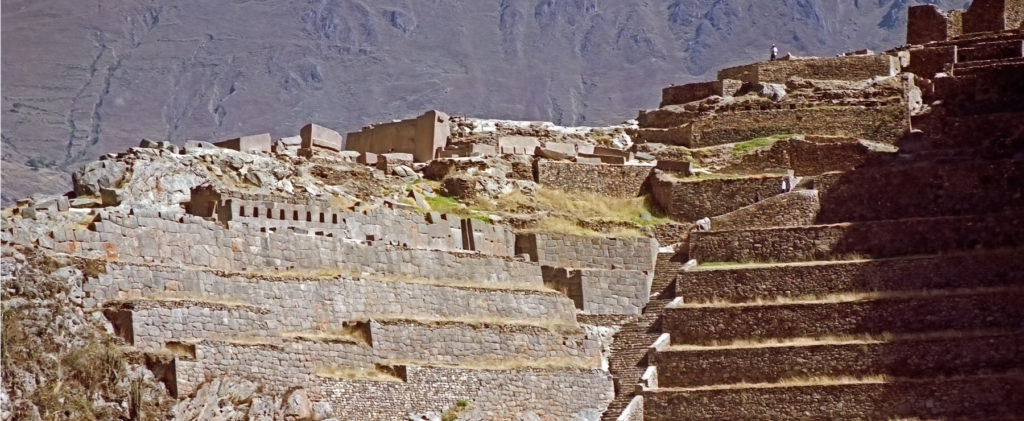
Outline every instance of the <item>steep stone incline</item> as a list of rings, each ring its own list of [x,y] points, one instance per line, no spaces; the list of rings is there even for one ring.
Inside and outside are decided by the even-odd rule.
[[[674,296],[671,288],[675,278],[681,270],[684,262],[680,262],[680,257],[670,253],[660,253],[656,264],[654,279],[651,286],[651,300],[637,319],[623,325],[613,338],[609,363],[609,370],[615,379],[615,398],[609,405],[601,420],[613,421],[617,419],[636,394],[636,387],[648,365],[648,350],[661,333],[658,323],[664,307]]]
[[[565,124],[614,124],[631,110],[657,102],[647,84],[679,83],[706,76],[716,68],[765,56],[770,41],[798,55],[823,54],[866,47],[879,49],[898,43],[903,34],[905,1],[853,2],[776,0],[772,2],[665,0],[637,4],[614,1],[496,1],[492,2],[316,1],[298,5],[289,1],[189,2],[126,0],[15,0],[3,2],[3,204],[36,193],[58,193],[69,190],[68,172],[99,155],[120,151],[146,137],[182,144],[187,138],[212,141],[268,131],[275,137],[288,134],[287,129],[312,119],[343,132],[377,121],[403,118],[433,107],[457,114],[554,121]],[[962,6],[965,0],[941,0],[941,6]]]
[[[677,276],[674,286],[677,298],[663,309],[661,327],[671,340],[658,344],[648,357],[658,376],[644,387],[642,407],[644,420],[794,419],[1014,419],[1024,410],[1024,361],[1021,357],[1024,285],[1019,266],[1024,259],[1024,224],[1021,219],[1021,111],[1020,32],[993,35],[1016,43],[1008,54],[997,48],[978,65],[971,55],[952,62],[953,75],[939,76],[924,72],[924,108],[913,116],[914,130],[897,140],[898,153],[879,153],[844,171],[811,175],[795,182],[797,191],[813,187],[815,201],[786,201],[787,192],[761,202],[760,190],[753,204],[710,219],[705,230],[689,233],[689,255],[702,264]],[[758,214],[809,210],[811,217],[786,219]],[[964,49],[978,48],[977,36],[962,41]],[[711,181],[692,181],[696,188]],[[940,48],[949,42],[923,47]]]

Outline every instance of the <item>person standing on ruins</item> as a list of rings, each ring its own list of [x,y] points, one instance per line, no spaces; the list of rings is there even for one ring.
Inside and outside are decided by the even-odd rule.
[[[775,61],[777,57],[778,51],[778,49],[774,43],[771,45],[770,54],[770,61]]]

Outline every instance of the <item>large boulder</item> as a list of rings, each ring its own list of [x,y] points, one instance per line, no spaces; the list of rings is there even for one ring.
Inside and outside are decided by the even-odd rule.
[[[97,196],[103,188],[117,188],[128,176],[128,166],[123,162],[112,160],[104,160],[102,161],[94,161],[87,164],[78,169],[72,176],[72,180],[74,185],[74,190],[77,195],[84,195]]]

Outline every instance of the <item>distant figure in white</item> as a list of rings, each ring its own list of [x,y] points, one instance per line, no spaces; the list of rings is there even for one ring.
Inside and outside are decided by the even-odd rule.
[[[770,55],[770,61],[775,61],[777,57],[778,53],[778,49],[775,44],[771,44]]]

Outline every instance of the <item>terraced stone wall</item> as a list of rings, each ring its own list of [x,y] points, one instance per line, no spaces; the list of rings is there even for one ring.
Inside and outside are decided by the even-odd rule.
[[[537,182],[543,185],[567,191],[585,191],[615,197],[635,197],[641,194],[642,187],[653,169],[653,165],[631,165],[597,164],[547,160],[536,161],[537,177]]]
[[[917,217],[929,217],[991,213],[1024,208],[1024,197],[1015,193],[1024,182],[1024,166],[1017,160],[926,162],[916,165],[870,167],[846,173],[828,173],[815,183],[821,194],[821,211],[817,219],[819,223],[831,223]]]
[[[554,419],[597,419],[613,397],[612,379],[606,372],[595,369],[544,369],[522,368],[506,370],[486,370],[434,367],[406,366],[406,381],[387,382],[381,381],[320,378],[318,382],[339,419],[391,420],[404,418],[411,412],[440,411],[454,407],[458,399],[465,399],[480,408],[487,408],[485,419],[515,419],[517,415],[532,412]]]
[[[239,376],[263,385],[265,392],[280,394],[294,387],[309,387],[313,399],[323,398],[320,390],[314,387],[317,383],[317,371],[336,367],[373,369],[375,359],[372,349],[364,344],[336,341],[293,340],[275,344],[256,342],[230,342],[205,340],[195,345],[194,355],[175,358],[175,372],[178,396],[186,396],[191,393],[207,378],[223,376]]]
[[[433,212],[427,215],[397,209],[377,208],[361,212],[341,211],[328,205],[312,206],[232,198],[218,201],[215,206],[220,221],[279,231],[291,228],[302,228],[324,235],[361,241],[375,242],[417,249],[460,251],[476,251],[484,254],[511,256],[514,250],[514,234],[503,227],[477,221],[467,225],[461,217]],[[204,201],[205,194],[193,191],[193,199],[197,204]],[[208,212],[193,212],[201,216],[209,216]],[[472,241],[466,236],[472,231]]]
[[[898,61],[895,57],[886,55],[853,55],[840,57],[781,60],[762,62],[720,70],[718,74],[718,80],[732,79],[752,83],[785,83],[789,78],[794,76],[806,79],[829,80],[843,80],[852,81],[863,80],[878,76],[891,76],[897,74],[900,68]]]
[[[874,107],[845,106],[839,107],[824,106],[808,108],[749,111],[719,113],[704,119],[694,121],[690,130],[690,139],[688,147],[695,148],[738,142],[785,133],[818,134],[860,138],[884,143],[893,144],[903,136],[910,128],[908,111],[906,105],[886,105]]]
[[[936,73],[945,72],[949,72],[953,63],[956,63],[957,49],[955,45],[945,45],[941,46],[928,47],[909,50],[910,59],[909,64],[904,70],[923,78],[932,78]]]
[[[600,344],[598,339],[585,336],[582,331],[575,335],[565,335],[540,326],[477,323],[473,324],[443,321],[423,323],[410,321],[371,321],[370,326],[373,349],[378,358],[388,361],[419,361],[451,364],[462,363],[487,364],[494,361],[519,359],[526,360],[573,360],[596,367],[600,365]]]
[[[279,324],[266,310],[247,305],[228,305],[206,302],[184,301],[134,301],[106,309],[104,312],[113,323],[119,334],[127,339],[136,348],[153,351],[163,349],[165,343],[169,342],[238,337],[260,338],[264,340],[279,336]]]
[[[686,301],[708,301],[744,302],[761,298],[791,295],[810,296],[869,291],[912,291],[916,290],[990,287],[1024,281],[1024,252],[1013,250],[986,253],[954,254],[923,258],[861,261],[807,265],[785,265],[758,267],[730,267],[726,270],[691,270],[680,273],[676,280],[676,289],[683,292]],[[768,278],[772,279],[771,284],[763,281]]]
[[[885,257],[920,254],[928,254],[977,248],[1015,247],[1024,244],[1024,219],[1018,212],[967,217],[958,217],[894,220],[765,229],[693,232],[690,237],[690,257],[705,262],[797,261],[828,260],[856,255],[871,257]]]
[[[628,270],[653,272],[658,248],[657,242],[653,239],[641,237],[630,238],[581,236],[556,233],[535,232],[517,235],[516,254],[529,254],[532,260],[542,265],[567,268],[584,268]]]
[[[221,274],[215,271],[182,269],[175,267],[109,263],[103,272],[83,283],[83,289],[86,295],[82,300],[86,307],[101,306],[110,300],[155,297],[234,302],[264,309],[272,314],[278,328],[291,330],[329,328],[343,321],[371,318],[403,318],[432,317],[450,319],[478,319],[489,318],[521,320],[538,319],[569,324],[575,320],[573,302],[564,295],[550,291],[479,288],[438,284],[367,279],[345,276],[318,279],[280,278]]]
[[[94,230],[55,230],[53,239],[47,238],[41,246],[65,253],[92,255],[141,263],[156,262],[167,264],[192,265],[225,270],[279,270],[283,269],[336,270],[346,273],[386,274],[427,279],[466,280],[481,282],[542,283],[539,265],[503,256],[492,256],[381,246],[366,246],[324,236],[263,232],[238,228],[228,231],[218,224],[195,216],[177,213],[162,213],[138,209],[132,214],[105,212],[93,225]]]
[[[543,269],[544,282],[550,287],[563,292],[575,302],[577,308],[588,314],[628,314],[639,315],[649,299],[650,291],[650,280],[645,272],[624,270],[555,268],[546,266]]]
[[[707,217],[722,215],[755,203],[759,193],[762,200],[782,193],[782,181],[789,177],[784,175],[768,175],[737,178],[707,179],[678,179],[657,172],[652,179],[652,198],[663,210],[676,219],[687,221],[694,221]]]
[[[796,226],[813,224],[820,208],[817,191],[812,190],[801,190],[781,194],[762,200],[762,201],[726,214],[711,218],[711,230],[726,230],[748,228],[762,228],[784,226]]]

